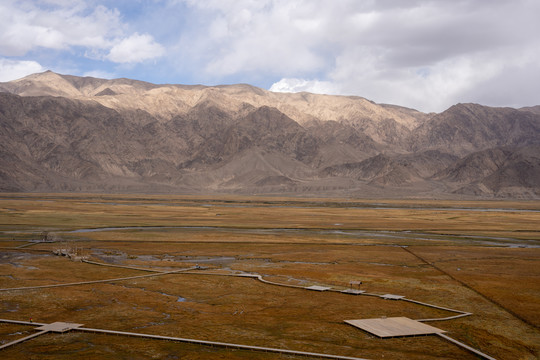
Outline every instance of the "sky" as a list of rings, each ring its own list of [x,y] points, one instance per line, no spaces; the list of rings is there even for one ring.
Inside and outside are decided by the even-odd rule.
[[[245,83],[274,91],[289,92],[307,91],[317,93],[361,96],[378,103],[390,103],[429,112],[441,112],[458,102],[472,102],[492,106],[522,107],[540,104],[540,0],[114,0],[0,0],[0,81],[10,81],[33,73],[51,70],[57,73],[113,79],[123,77],[157,83],[210,85]]]

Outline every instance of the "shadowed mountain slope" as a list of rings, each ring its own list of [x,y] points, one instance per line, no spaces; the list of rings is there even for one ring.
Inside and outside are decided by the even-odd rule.
[[[538,115],[529,112],[508,108],[494,108],[473,104],[459,104],[453,106],[444,112],[433,116],[431,120],[419,126],[410,137],[411,150],[415,151],[429,149],[436,149],[462,156],[475,151],[501,146],[507,146],[539,144],[540,124]]]
[[[473,104],[458,104],[439,114],[427,114],[394,105],[380,105],[359,97],[274,93],[248,85],[207,86],[157,85],[130,79],[111,80],[72,76],[45,72],[7,83],[0,83],[0,155],[0,191],[49,191],[273,193],[354,196],[422,196],[426,197],[465,196],[538,198],[539,194],[540,117],[536,107],[518,109],[489,107]]]
[[[500,197],[528,197],[535,198],[540,196],[540,145],[517,148],[503,148],[491,149],[472,154],[468,156],[436,175],[437,179],[463,186],[454,191],[459,194],[476,195],[494,194]]]

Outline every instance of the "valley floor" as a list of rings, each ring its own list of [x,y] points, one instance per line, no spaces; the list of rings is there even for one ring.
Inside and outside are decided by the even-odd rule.
[[[94,328],[371,359],[476,359],[476,355],[437,336],[379,338],[347,324],[344,320],[377,318],[448,319],[426,323],[446,331],[446,335],[497,359],[536,359],[540,354],[540,202],[316,199],[287,198],[69,194],[0,194],[0,289],[13,289],[0,291],[0,318],[36,323],[71,322]],[[270,359],[279,355],[271,353],[94,333],[72,331],[62,334],[47,333],[1,350],[2,358],[53,359],[80,357],[91,359],[121,358]],[[0,346],[35,333],[34,326],[0,322]],[[386,300],[378,296],[352,295],[339,292],[350,288],[376,295],[395,294],[426,303],[472,314],[452,319],[458,313],[401,300]],[[331,289],[324,291],[305,290],[313,286]],[[293,354],[279,356],[297,358]]]

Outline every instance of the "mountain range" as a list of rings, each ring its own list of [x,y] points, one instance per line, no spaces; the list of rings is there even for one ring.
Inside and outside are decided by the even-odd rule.
[[[276,194],[318,196],[456,198],[517,198],[536,199],[540,197],[540,106],[517,109],[488,107],[476,104],[457,104],[440,113],[425,113],[396,105],[378,104],[361,97],[320,95],[308,93],[275,93],[245,84],[216,86],[155,84],[129,79],[103,79],[62,75],[49,71],[0,84],[0,192],[92,192]]]

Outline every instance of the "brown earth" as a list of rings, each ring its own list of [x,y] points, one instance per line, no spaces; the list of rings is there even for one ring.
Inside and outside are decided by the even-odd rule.
[[[247,85],[212,86],[158,85],[127,79],[109,80],[56,74],[51,71],[0,84],[0,156],[0,191],[55,191],[133,193],[179,193],[280,194],[304,196],[442,198],[508,198],[537,199],[539,195],[540,116],[535,107],[524,109],[494,108],[473,104],[458,104],[439,114],[425,114],[415,110],[392,105],[377,104],[360,97],[275,93]]]
[[[210,268],[197,274],[174,274],[151,278],[49,289],[0,292],[0,310],[5,318],[40,322],[71,321],[93,327],[372,358],[471,359],[475,356],[437,337],[378,339],[345,324],[342,320],[402,315],[415,319],[449,316],[453,313],[401,301],[273,286],[252,279],[217,276],[211,273],[251,272],[263,275],[266,279],[284,284],[329,286],[340,289],[348,288],[350,280],[363,280],[362,288],[372,293],[387,293],[474,313],[466,318],[429,323],[445,330],[451,336],[498,359],[535,359],[539,356],[540,322],[538,315],[540,284],[537,280],[540,257],[539,247],[518,248],[509,246],[538,246],[539,219],[538,202],[502,202],[368,201],[329,199],[128,196],[106,195],[14,194],[0,198],[0,265],[0,288],[6,288],[143,275],[141,271],[87,264],[52,255],[53,248],[74,247],[98,262],[173,270],[198,264]],[[4,358],[146,358],[276,358],[267,354],[220,349],[174,343],[71,332],[63,335],[44,335],[1,352]],[[0,341],[7,342],[34,332],[26,326],[0,324]],[[155,228],[138,228],[74,233],[69,230],[118,226],[159,226]],[[28,242],[44,235],[56,242]],[[22,245],[26,248],[7,248]]]

